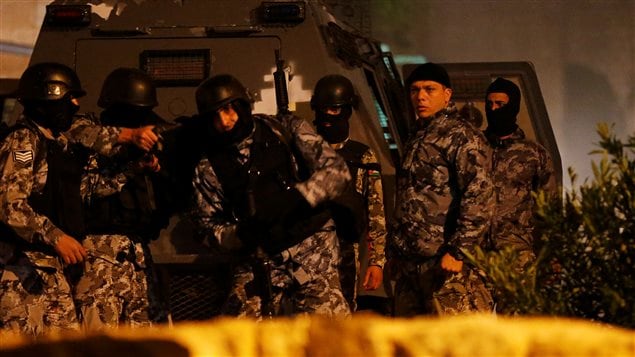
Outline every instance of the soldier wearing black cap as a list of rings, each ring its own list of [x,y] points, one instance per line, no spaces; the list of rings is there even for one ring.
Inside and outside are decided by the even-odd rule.
[[[521,269],[535,258],[533,247],[534,238],[533,211],[535,202],[531,193],[542,189],[553,195],[557,190],[554,173],[553,163],[546,149],[539,144],[526,138],[524,132],[517,124],[517,116],[520,110],[521,94],[519,88],[511,81],[498,77],[487,89],[486,98],[486,114],[488,126],[484,132],[493,150],[492,171],[492,179],[495,187],[496,207],[491,229],[489,243],[494,250],[510,247],[518,251],[519,257],[514,268]]]
[[[472,252],[475,247],[481,244],[490,222],[493,192],[488,172],[491,154],[484,135],[460,118],[451,98],[452,92],[450,79],[444,68],[436,64],[427,63],[417,67],[408,77],[405,84],[417,117],[417,130],[411,136],[405,147],[403,160],[398,171],[395,213],[388,241],[388,252],[395,275],[396,284],[394,294],[395,302],[394,313],[398,316],[408,316],[420,314],[456,314],[465,312],[492,310],[492,300],[477,269],[463,261],[463,252]]]

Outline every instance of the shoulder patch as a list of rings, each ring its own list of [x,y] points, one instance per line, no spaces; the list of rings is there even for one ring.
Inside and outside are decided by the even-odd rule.
[[[32,150],[16,150],[14,151],[13,152],[13,159],[16,164],[22,167],[24,167],[28,166],[32,163],[33,159],[33,154]]]

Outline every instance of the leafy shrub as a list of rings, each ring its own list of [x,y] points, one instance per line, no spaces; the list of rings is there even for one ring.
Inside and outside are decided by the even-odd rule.
[[[564,193],[561,199],[548,199],[546,195],[540,192],[535,195],[537,228],[541,235],[537,243],[538,259],[523,271],[514,271],[507,268],[515,261],[517,252],[507,249],[496,252],[484,252],[480,250],[468,258],[484,271],[497,297],[498,310],[503,313],[554,315],[585,318],[635,328],[635,136],[629,136],[625,142],[617,139],[608,125],[599,123],[597,130],[600,137],[599,148],[591,153],[601,155],[600,163],[592,162],[593,178],[576,187],[576,174],[569,168],[569,174],[573,188]]]

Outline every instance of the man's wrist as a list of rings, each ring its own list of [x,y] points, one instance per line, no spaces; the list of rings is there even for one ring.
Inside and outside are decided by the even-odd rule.
[[[133,133],[133,129],[129,128],[120,128],[119,130],[119,134],[117,138],[118,143],[128,143],[132,141]]]

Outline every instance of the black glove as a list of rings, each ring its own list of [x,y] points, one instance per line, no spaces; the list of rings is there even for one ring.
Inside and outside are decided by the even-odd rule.
[[[265,227],[270,227],[276,224],[286,222],[300,213],[305,212],[311,209],[309,204],[301,193],[296,188],[290,188],[270,197],[259,199],[256,203],[256,211],[252,220]]]
[[[252,219],[247,219],[238,223],[236,229],[236,234],[243,246],[243,249],[247,251],[252,251],[256,249],[261,243],[263,239],[263,235],[266,234],[261,224],[259,224]]]
[[[329,204],[329,209],[335,222],[338,237],[344,241],[357,244],[368,230],[369,223],[367,203],[363,196],[359,193],[352,186],[347,188],[344,192]]]

